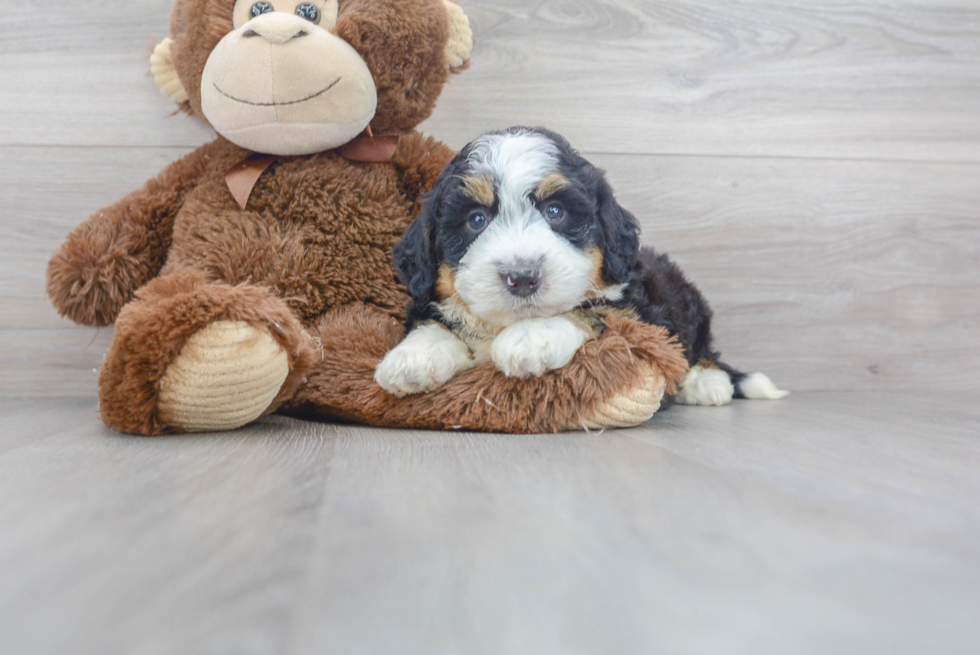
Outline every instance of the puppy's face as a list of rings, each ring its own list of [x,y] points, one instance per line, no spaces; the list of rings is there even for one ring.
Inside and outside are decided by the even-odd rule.
[[[559,136],[543,130],[515,129],[483,136],[466,147],[443,172],[435,189],[427,196],[423,211],[395,251],[397,267],[412,296],[438,303],[458,303],[486,322],[503,327],[525,318],[553,316],[577,307],[590,298],[617,298],[639,246],[636,220],[618,207],[601,173],[582,158]]]

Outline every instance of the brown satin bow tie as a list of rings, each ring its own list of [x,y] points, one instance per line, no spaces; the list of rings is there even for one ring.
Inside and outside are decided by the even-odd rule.
[[[374,136],[369,126],[363,133],[347,143],[332,151],[348,161],[366,163],[384,163],[391,162],[399,141],[399,136],[395,135]],[[260,177],[278,158],[277,156],[254,153],[227,171],[225,177],[227,186],[238,204],[244,210],[254,187]]]

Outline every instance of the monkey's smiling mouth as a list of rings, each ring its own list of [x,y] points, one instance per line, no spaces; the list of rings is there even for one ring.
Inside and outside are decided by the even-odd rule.
[[[325,94],[343,79],[339,77],[323,89],[304,98],[296,100],[283,102],[271,102],[267,103],[255,102],[235,97],[224,91],[214,82],[213,87],[222,95],[234,101],[244,104],[262,107],[283,106],[294,105],[309,101]]]

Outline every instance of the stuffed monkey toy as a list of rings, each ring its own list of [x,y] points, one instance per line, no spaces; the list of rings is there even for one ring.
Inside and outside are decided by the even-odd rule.
[[[399,427],[528,432],[635,425],[649,418],[687,368],[683,353],[662,329],[625,319],[611,320],[603,336],[585,345],[567,367],[533,379],[509,379],[488,364],[473,369],[432,393],[396,399],[374,382],[374,369],[386,352],[400,341],[409,298],[397,281],[390,252],[419,209],[419,201],[454,154],[447,146],[414,130],[430,113],[450,74],[466,67],[473,39],[463,10],[445,0],[177,0],[169,37],[154,50],[151,67],[159,87],[186,111],[207,121],[220,136],[169,166],[147,184],[79,225],[49,261],[47,291],[59,313],[82,325],[115,325],[115,335],[99,375],[99,406],[103,422],[121,431],[141,435],[235,429],[271,412]]]

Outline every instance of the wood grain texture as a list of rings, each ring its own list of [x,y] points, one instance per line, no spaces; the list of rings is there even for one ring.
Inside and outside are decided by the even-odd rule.
[[[556,653],[951,654],[971,654],[980,635],[980,544],[978,408],[974,396],[952,393],[865,393],[798,394],[779,402],[740,402],[724,408],[674,407],[640,428],[592,434],[526,436],[405,432],[305,423],[275,416],[236,433],[172,438],[132,438],[118,435],[98,424],[91,399],[0,401],[0,653],[108,655],[119,653],[425,653]]]
[[[746,2],[630,0],[550,0],[531,2],[511,0],[465,4],[475,23],[478,40],[471,71],[452,87],[431,121],[449,138],[472,134],[517,123],[551,126],[590,152],[750,155],[976,161],[980,154],[980,6],[966,1],[924,3],[872,1],[859,3],[751,0]]]
[[[4,1],[0,49],[0,466],[0,653],[37,654],[385,653],[779,653],[972,653],[980,636],[980,494],[977,390],[980,384],[980,5],[974,0],[840,2],[681,0],[462,0],[478,36],[471,69],[451,82],[426,130],[458,148],[485,129],[540,123],[564,133],[609,174],[622,203],[640,217],[647,241],[672,254],[712,300],[720,348],[734,365],[763,370],[791,389],[850,389],[857,393],[798,393],[781,402],[740,402],[725,408],[672,408],[638,429],[592,434],[521,436],[398,432],[269,418],[236,433],[161,439],[124,438],[100,425],[94,398],[95,374],[113,332],[70,327],[43,298],[46,258],[72,228],[214,134],[198,120],[176,115],[147,75],[149,48],[166,34],[171,0],[78,0],[69,7]]]
[[[543,122],[561,131],[609,172],[624,204],[642,218],[648,241],[672,253],[707,294],[716,309],[719,345],[733,364],[767,371],[793,389],[908,388],[923,385],[954,389],[980,386],[976,280],[980,178],[976,165],[820,159],[825,156],[976,160],[980,92],[976,5],[948,0],[928,7],[874,3],[853,7],[833,3],[601,2],[464,2],[479,37],[472,68],[452,82],[427,129],[458,147],[487,127]],[[0,82],[9,90],[0,101],[0,143],[25,143],[25,147],[0,147],[0,187],[4,201],[0,238],[0,367],[0,394],[87,394],[108,333],[72,332],[43,299],[43,270],[49,254],[77,222],[138,186],[168,162],[211,137],[210,129],[173,111],[145,73],[147,48],[167,29],[168,0],[135,3],[83,1],[69,16],[50,17],[43,6],[21,3],[6,10],[10,28],[0,38]],[[673,152],[735,154],[739,157],[628,155]],[[48,30],[29,29],[43,12]],[[759,154],[792,154],[793,158],[765,158]]]
[[[174,148],[97,148],[0,147],[0,174],[3,186],[2,230],[0,234],[0,299],[13,303],[12,310],[0,317],[0,328],[66,327],[68,323],[59,320],[44,300],[44,278],[48,259],[72,229],[95,212],[140,187],[169,163],[191,150]]]
[[[641,219],[645,242],[671,254],[702,289],[715,309],[717,343],[728,361],[747,370],[764,370],[789,389],[980,388],[980,294],[975,293],[980,265],[980,164],[957,164],[613,155],[589,156],[606,170],[622,204]],[[0,299],[7,309],[0,318],[0,394],[89,395],[94,390],[92,368],[99,366],[111,332],[74,328],[57,316],[44,295],[45,262],[70,229],[92,212],[126,194],[186,149],[105,148],[95,160],[89,148],[0,148],[0,179],[6,180],[10,228],[0,233]]]
[[[213,131],[202,122],[173,114],[177,106],[158,91],[149,72],[149,56],[155,44],[167,36],[172,0],[143,0],[139,2],[80,0],[68,9],[52,12],[41,3],[4,3],[6,29],[0,39],[0,80],[4,93],[0,108],[0,144],[118,146],[149,145],[181,145],[195,147],[213,138]]]
[[[791,2],[700,0],[463,0],[478,39],[471,68],[452,82],[427,128],[457,148],[484,130],[519,124],[543,124],[564,133],[585,150],[599,152],[804,156],[980,161],[980,6],[966,0],[843,3],[829,0]],[[187,117],[169,117],[174,106],[156,91],[147,73],[148,48],[167,35],[169,0],[81,2],[72,4],[72,11],[52,18],[44,3],[12,3],[5,9],[8,28],[0,41],[0,88],[6,90],[0,108],[0,144],[196,146],[209,137],[210,129]]]
[[[51,321],[64,324],[59,328],[0,329],[0,397],[13,397],[28,398],[55,394],[62,397],[93,398],[97,390],[98,370],[101,366],[113,336],[113,328],[80,328],[58,318],[52,312]]]
[[[92,401],[47,399],[3,405],[4,419],[36,438],[0,454],[0,606],[0,651],[27,655],[65,650],[86,654],[133,653],[274,653],[285,638],[302,582],[330,459],[331,427],[274,419],[248,430],[201,439],[143,440],[121,436],[99,426]],[[68,425],[37,424],[35,414],[74,418]]]
[[[644,229],[644,241],[671,254],[707,297],[715,312],[716,343],[727,361],[743,370],[764,370],[791,389],[864,389],[941,387],[980,389],[980,167],[973,165],[687,157],[667,158],[603,155],[592,158],[608,170],[623,205],[635,211]]]

